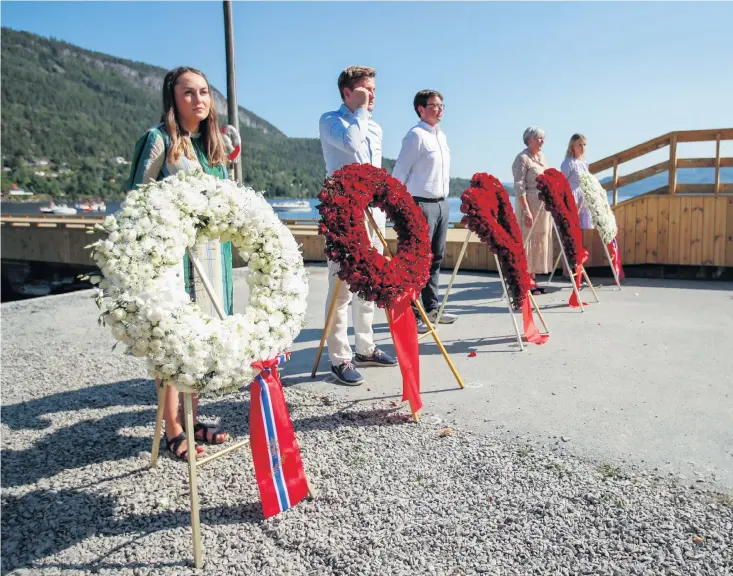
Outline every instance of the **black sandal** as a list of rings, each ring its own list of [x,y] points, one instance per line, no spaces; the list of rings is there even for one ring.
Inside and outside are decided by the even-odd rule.
[[[530,291],[533,295],[537,296],[538,295],[545,294],[546,291],[545,288],[536,285],[530,289]]]
[[[212,445],[217,445],[226,442],[229,438],[216,442],[217,436],[228,433],[217,428],[199,422],[194,425],[194,438],[196,441],[206,443]],[[202,431],[202,438],[198,438],[197,434]],[[211,437],[211,441],[207,438]]]
[[[185,432],[181,432],[181,433],[173,438],[169,439],[167,436],[165,437],[167,448],[173,455],[177,459],[187,461],[187,457],[188,449],[179,454],[178,450],[183,441],[186,441],[187,439]]]

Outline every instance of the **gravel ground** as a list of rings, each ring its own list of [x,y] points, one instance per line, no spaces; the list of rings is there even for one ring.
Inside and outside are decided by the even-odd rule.
[[[276,518],[263,521],[249,452],[242,451],[205,466],[199,477],[206,574],[350,574],[507,575],[542,574],[733,575],[733,497],[701,490],[697,484],[589,463],[552,451],[475,434],[453,421],[441,421],[427,411],[418,425],[406,419],[407,410],[388,401],[353,402],[293,385],[285,390],[308,474],[319,495]],[[163,455],[156,471],[147,468],[155,413],[153,383],[144,377],[142,362],[111,351],[112,337],[93,323],[97,312],[87,292],[2,305],[2,572],[17,574],[189,574],[192,570],[186,465]],[[202,401],[202,418],[221,418],[235,437],[247,434],[248,397],[247,393]],[[283,369],[284,384],[288,386],[287,365]]]

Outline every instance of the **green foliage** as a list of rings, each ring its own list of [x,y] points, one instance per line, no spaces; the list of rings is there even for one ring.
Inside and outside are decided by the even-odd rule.
[[[160,87],[166,71],[161,68],[84,50],[73,45],[2,27],[2,65],[1,76],[3,165],[12,169],[2,174],[2,191],[9,189],[14,185],[36,193],[54,196],[116,198],[121,197],[130,166],[114,163],[115,156],[130,160],[135,143],[145,130],[158,122],[161,110]],[[271,196],[314,197],[320,190],[325,177],[325,168],[319,140],[314,138],[288,138],[273,126],[240,106],[240,120],[247,119],[250,125],[240,121],[243,173],[246,184]],[[469,185],[467,180],[451,179],[450,195],[458,195]],[[49,166],[28,165],[40,159],[50,160]],[[391,171],[394,160],[384,159],[383,166]],[[45,171],[47,176],[35,176],[36,171]],[[58,173],[65,169],[71,173]]]

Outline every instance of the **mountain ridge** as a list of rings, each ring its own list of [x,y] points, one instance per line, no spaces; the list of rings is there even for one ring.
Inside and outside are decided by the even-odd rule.
[[[161,117],[160,93],[166,69],[85,49],[63,41],[2,27],[2,88],[3,192],[15,186],[52,196],[76,196],[121,197],[129,166],[119,163],[118,158],[128,159],[138,138]],[[244,183],[271,196],[307,198],[316,196],[322,187],[326,171],[319,140],[315,138],[290,138],[275,126],[246,108],[238,106]],[[216,87],[211,86],[221,124],[227,122],[227,100]],[[451,195],[459,195],[468,185],[468,179],[451,178]],[[391,172],[395,160],[384,157],[382,166]],[[49,160],[40,170],[35,164],[42,159]]]

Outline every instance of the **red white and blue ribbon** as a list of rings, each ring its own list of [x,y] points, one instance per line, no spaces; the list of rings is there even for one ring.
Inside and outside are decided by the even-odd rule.
[[[308,487],[298,445],[287,408],[277,367],[288,359],[289,354],[264,362],[255,363],[251,365],[262,370],[250,387],[250,442],[257,481],[265,519],[276,515],[294,506],[307,497]]]

